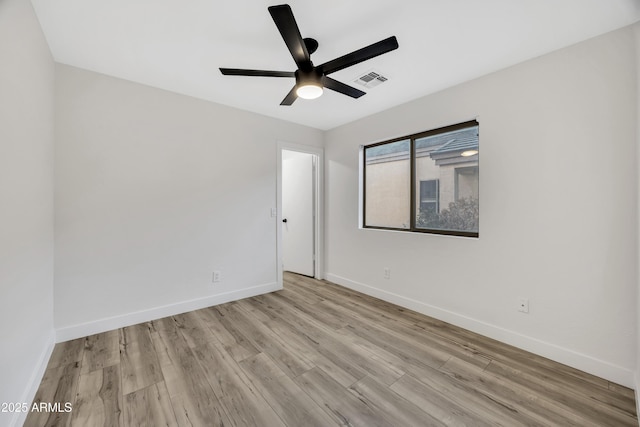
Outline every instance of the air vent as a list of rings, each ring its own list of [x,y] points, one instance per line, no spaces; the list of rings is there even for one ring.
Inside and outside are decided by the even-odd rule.
[[[353,82],[356,83],[367,88],[372,88],[382,83],[386,82],[389,79],[381,73],[373,70],[357,77]]]

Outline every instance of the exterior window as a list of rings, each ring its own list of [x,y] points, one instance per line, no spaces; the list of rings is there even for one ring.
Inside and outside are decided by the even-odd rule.
[[[477,237],[479,230],[479,124],[475,121],[464,123],[363,147],[363,223],[364,227]]]
[[[365,151],[365,160],[371,167],[367,169],[365,209],[368,213],[365,224],[368,226],[386,228],[406,229],[410,228],[410,192],[411,186],[410,149],[410,140],[406,139],[370,148]]]
[[[419,208],[420,212],[426,212],[435,213],[439,211],[438,203],[439,199],[438,193],[439,191],[439,180],[427,180],[425,181],[420,181],[420,203]]]

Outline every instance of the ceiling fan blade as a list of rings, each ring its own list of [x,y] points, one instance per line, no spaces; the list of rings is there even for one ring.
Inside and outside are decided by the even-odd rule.
[[[291,9],[288,4],[267,7],[273,19],[298,68],[305,70],[311,68],[310,56],[299,30]]]
[[[321,66],[325,74],[329,74],[343,69],[396,49],[398,48],[398,43],[396,37],[393,36],[355,51],[325,63]]]
[[[296,84],[286,96],[280,104],[282,106],[288,106],[292,105],[294,101],[298,98],[296,91],[297,90],[297,86]]]
[[[220,70],[223,75],[246,76],[271,77],[295,77],[295,72],[278,71],[262,70],[236,69],[234,68],[220,68]]]
[[[365,92],[326,76],[323,76],[323,83],[324,87],[354,98],[358,98],[366,94]]]

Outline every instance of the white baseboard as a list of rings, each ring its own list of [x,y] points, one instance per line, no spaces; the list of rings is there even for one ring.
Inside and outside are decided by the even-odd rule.
[[[23,402],[31,405],[39,387],[55,345],[55,333],[52,331],[40,356],[24,391],[22,397],[18,402]],[[22,426],[26,420],[28,412],[16,412],[10,422],[9,426],[14,427]]]
[[[531,337],[457,313],[377,288],[342,277],[325,271],[325,279],[340,285],[421,313],[511,345],[608,380],[638,390],[638,379],[632,370],[550,343]]]
[[[638,366],[636,371],[635,374],[635,385],[634,389],[635,391],[636,405],[636,409],[637,413],[640,413],[640,366]],[[640,427],[640,423],[639,421],[639,425]]]
[[[100,319],[94,321],[63,327],[56,330],[56,342],[62,342],[124,327],[182,313],[254,296],[279,290],[281,287],[274,282],[243,289],[176,303],[118,316]]]

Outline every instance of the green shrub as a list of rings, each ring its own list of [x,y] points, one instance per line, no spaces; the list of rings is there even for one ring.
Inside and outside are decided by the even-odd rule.
[[[479,220],[479,204],[477,198],[470,197],[468,198],[462,198],[450,203],[448,208],[442,209],[439,213],[430,211],[421,211],[418,215],[416,221],[416,226],[420,228],[442,229],[464,231],[477,231]]]

